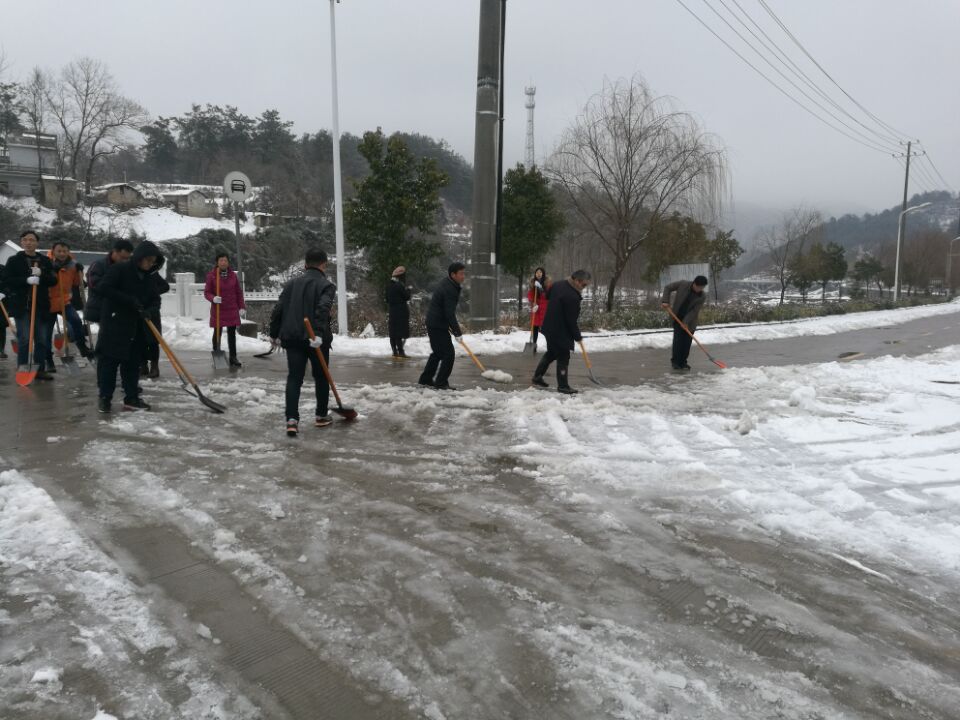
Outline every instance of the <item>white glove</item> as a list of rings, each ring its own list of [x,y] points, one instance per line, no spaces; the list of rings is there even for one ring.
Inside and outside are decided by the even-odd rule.
[[[34,266],[31,270],[33,276],[39,277],[41,274],[41,268],[38,266]]]
[[[222,297],[218,295],[219,296],[214,296],[213,300],[212,301],[213,303],[219,305],[222,301]]]
[[[32,275],[27,278],[27,284],[35,286],[39,285],[41,279],[36,275]]]
[[[543,290],[543,287],[540,281],[535,281],[535,283],[534,283],[536,288],[541,291]]]
[[[538,304],[534,304],[531,310],[533,314],[534,313],[537,313],[539,309],[539,305]]]
[[[4,293],[0,292],[0,301],[2,301],[6,297]]]
[[[244,309],[240,309],[239,312],[239,314],[241,318],[245,318],[246,316],[246,310]]]
[[[321,348],[323,343],[322,339],[319,337],[315,337],[309,340],[309,344],[311,348]]]

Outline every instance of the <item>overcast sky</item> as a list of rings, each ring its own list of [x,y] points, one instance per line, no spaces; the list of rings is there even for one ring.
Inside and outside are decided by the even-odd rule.
[[[523,158],[525,126],[524,85],[532,81],[537,87],[536,134],[538,160],[542,160],[588,98],[610,80],[641,73],[657,93],[670,95],[728,147],[734,206],[762,205],[782,210],[803,202],[831,213],[874,211],[900,203],[904,169],[892,158],[841,136],[796,106],[729,51],[674,0],[509,0],[507,9],[505,159],[510,165]],[[157,115],[182,114],[194,103],[232,104],[251,116],[274,107],[301,132],[331,126],[328,0],[167,0],[160,2],[33,0],[3,4],[0,40],[15,75],[25,75],[35,63],[53,69],[84,54],[107,63],[124,91]],[[783,22],[845,90],[882,121],[921,141],[954,191],[960,186],[960,1],[942,0],[766,0]],[[368,129],[415,131],[444,139],[472,164],[479,0],[345,0],[337,8],[341,130],[359,134]],[[709,0],[718,11],[742,7],[825,90],[840,101],[844,97],[773,24],[758,0]],[[800,96],[739,42],[702,0],[684,0],[689,7],[794,95]],[[876,126],[847,102],[862,122]]]

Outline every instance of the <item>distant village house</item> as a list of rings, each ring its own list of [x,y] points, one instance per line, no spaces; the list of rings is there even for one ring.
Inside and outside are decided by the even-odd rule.
[[[22,133],[8,135],[5,141],[0,141],[0,194],[16,197],[36,197],[49,207],[75,204],[77,200],[77,182],[74,178],[60,177],[55,173],[58,163],[57,136],[46,134]]]
[[[217,211],[216,203],[211,200],[205,192],[197,189],[181,189],[161,192],[165,202],[172,204],[178,213],[192,217],[212,217],[216,215]]]

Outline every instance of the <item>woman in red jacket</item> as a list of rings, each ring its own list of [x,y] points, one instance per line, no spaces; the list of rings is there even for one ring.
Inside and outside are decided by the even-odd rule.
[[[538,267],[530,281],[527,296],[531,311],[533,352],[537,353],[537,340],[545,317],[548,300],[547,296],[551,283],[543,267]]]
[[[217,346],[218,335],[217,328],[217,306],[219,306],[219,326],[227,331],[229,354],[229,363],[231,367],[240,367],[241,363],[237,360],[236,332],[246,311],[244,298],[237,274],[230,267],[227,253],[220,252],[216,258],[216,267],[209,272],[206,278],[204,296],[211,304],[210,327],[214,329],[212,341],[214,350],[220,350]],[[217,294],[217,284],[219,274],[219,294]]]

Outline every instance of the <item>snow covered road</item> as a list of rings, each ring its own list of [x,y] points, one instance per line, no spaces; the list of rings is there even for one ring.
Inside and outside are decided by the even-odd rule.
[[[280,437],[281,385],[274,377],[219,378],[204,384],[231,412],[213,417],[169,380],[161,381],[156,412],[100,418],[88,411],[79,425],[51,422],[67,406],[89,405],[89,389],[77,388],[43,408],[39,396],[23,428],[51,432],[0,450],[0,458],[18,469],[0,474],[0,631],[0,708],[4,717],[93,718],[97,705],[117,717],[247,717],[246,713],[275,717],[244,670],[231,663],[231,627],[197,624],[215,597],[187,602],[164,590],[164,577],[139,581],[137,552],[116,540],[162,528],[236,581],[251,614],[277,622],[327,667],[340,670],[368,701],[366,717],[489,718],[954,718],[960,703],[960,612],[960,383],[959,346],[923,355],[818,365],[740,368],[720,373],[669,377],[654,385],[597,389],[569,399],[536,390],[476,389],[445,395],[408,386],[344,384],[343,392],[363,414],[357,423],[305,430],[296,442]],[[76,573],[105,578],[116,600],[107,607]],[[44,668],[60,669],[58,683],[29,681]],[[289,717],[309,717],[278,696]],[[85,633],[112,641],[66,642]],[[72,467],[50,449],[78,457]],[[130,661],[149,655],[147,671]]]

